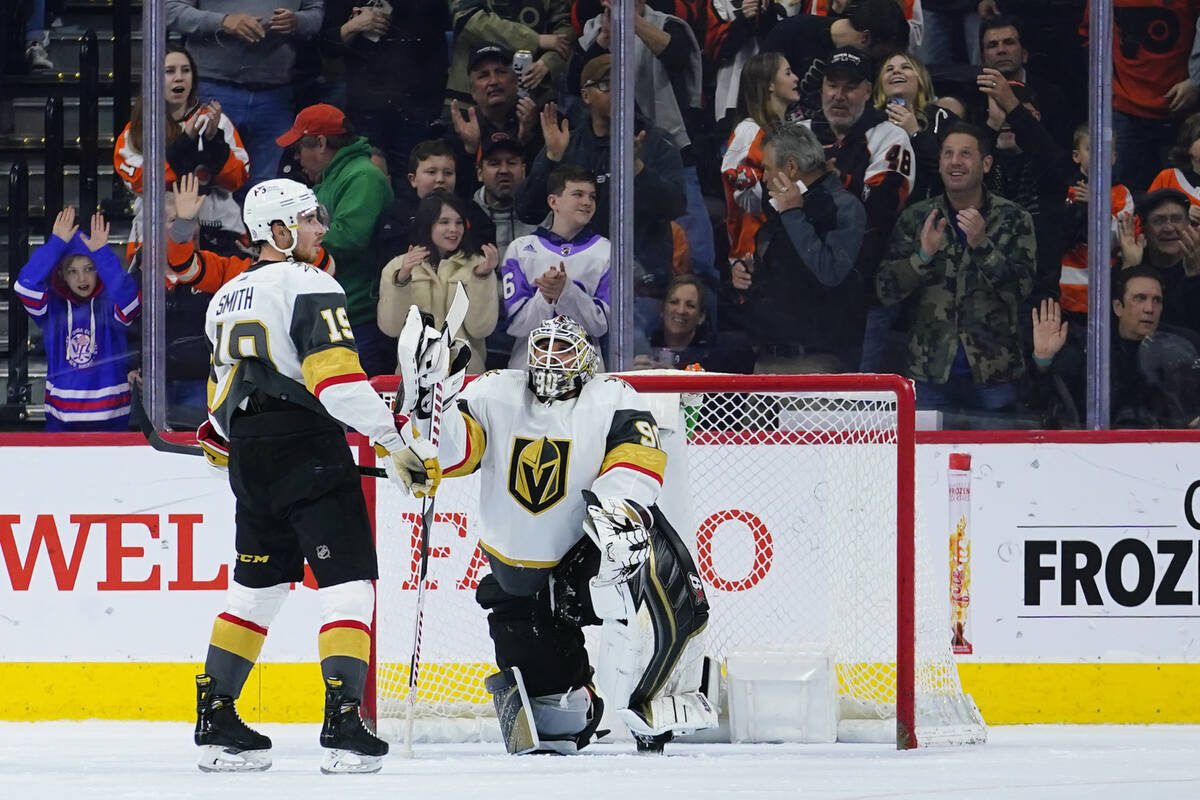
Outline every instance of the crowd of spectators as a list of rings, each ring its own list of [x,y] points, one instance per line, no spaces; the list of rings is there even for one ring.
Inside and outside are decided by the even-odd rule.
[[[599,341],[609,332],[610,155],[614,93],[634,94],[633,264],[615,264],[634,280],[636,366],[770,373],[895,371],[916,381],[919,408],[1008,416],[1013,425],[1077,426],[1084,415],[1088,270],[1087,0],[634,0],[634,86],[623,87],[612,60],[612,0],[411,0],[166,0],[167,180],[171,294],[202,304],[227,258],[245,264],[253,257],[236,212],[238,199],[257,181],[283,175],[310,184],[331,215],[320,256],[346,290],[353,333],[369,375],[395,369],[395,337],[411,302],[441,320],[456,282],[467,288],[472,312],[462,330],[475,352],[471,371],[521,362],[524,333],[549,315],[571,314]],[[1114,0],[1112,250],[1114,424],[1144,427],[1197,425],[1200,412],[1180,398],[1200,369],[1200,36],[1200,0]],[[113,156],[132,193],[141,191],[141,130],[137,113]],[[173,361],[181,403],[197,403],[189,377],[204,366]],[[172,342],[193,336],[194,316],[181,311],[167,325]],[[42,257],[30,296],[48,286]]]

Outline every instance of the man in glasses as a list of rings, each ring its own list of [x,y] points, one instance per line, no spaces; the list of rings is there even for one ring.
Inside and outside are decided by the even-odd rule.
[[[1162,312],[1162,323],[1200,331],[1200,231],[1190,225],[1188,216],[1189,202],[1187,195],[1176,189],[1164,188],[1148,193],[1134,208],[1142,223],[1145,240],[1139,263],[1157,268],[1162,276],[1162,293],[1165,299]],[[1136,249],[1129,253],[1130,258],[1136,258]]]

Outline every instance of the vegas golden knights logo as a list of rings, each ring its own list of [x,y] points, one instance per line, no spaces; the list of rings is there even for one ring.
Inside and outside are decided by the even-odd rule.
[[[562,500],[566,493],[570,446],[570,440],[540,438],[535,440],[519,437],[514,438],[508,481],[508,490],[521,506],[533,514],[539,514],[549,509]]]

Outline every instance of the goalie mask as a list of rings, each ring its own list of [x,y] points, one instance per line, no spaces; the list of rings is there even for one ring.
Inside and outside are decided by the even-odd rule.
[[[584,384],[594,376],[598,365],[598,357],[583,328],[573,319],[561,315],[542,323],[529,334],[528,345],[529,389],[542,401],[561,399],[581,389]]]
[[[288,179],[272,179],[257,184],[249,192],[244,202],[243,219],[253,242],[264,241],[291,258],[298,241],[298,231],[300,220],[307,215],[315,212],[318,222],[327,227],[330,219],[327,209],[319,203],[311,189],[301,183]],[[281,222],[291,233],[292,240],[290,246],[282,247],[275,242],[272,226],[275,222]]]

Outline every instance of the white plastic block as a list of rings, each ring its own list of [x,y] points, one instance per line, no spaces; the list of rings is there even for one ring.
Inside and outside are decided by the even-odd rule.
[[[727,655],[725,664],[728,686],[730,741],[735,742],[776,742],[831,743],[836,741],[839,718],[836,683],[832,654],[827,646],[817,644],[800,649],[786,651],[734,652]]]

